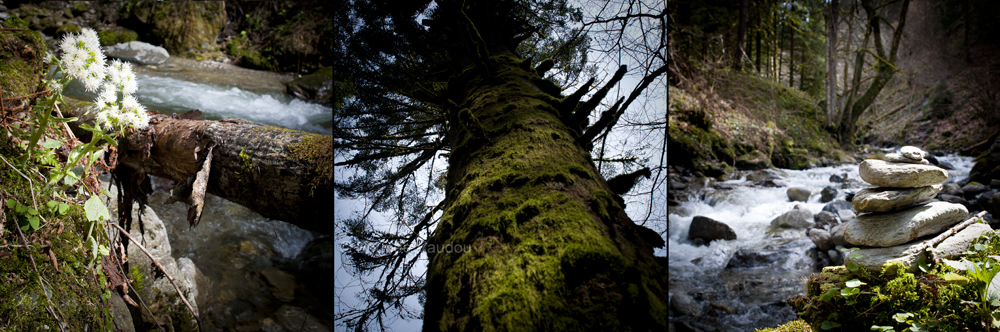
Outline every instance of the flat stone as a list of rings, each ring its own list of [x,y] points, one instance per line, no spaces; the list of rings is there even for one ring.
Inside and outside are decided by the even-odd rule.
[[[838,217],[839,215],[841,221],[846,223],[852,220],[856,217],[856,213],[854,211],[850,210],[839,210],[838,213]]]
[[[866,212],[886,212],[903,210],[921,202],[934,198],[936,194],[942,190],[943,186],[939,184],[937,185],[908,189],[878,188],[868,188],[858,191],[852,201],[852,205],[855,210],[861,213]]]
[[[882,187],[911,188],[928,186],[942,183],[949,178],[947,171],[935,166],[916,164],[898,163],[894,163],[873,159],[867,159],[860,164],[859,169],[860,177],[865,181],[875,186]]]
[[[859,216],[853,221],[848,223],[845,230],[845,240],[850,243],[856,245],[878,247],[890,247],[909,242],[921,237],[938,233],[964,219],[968,214],[968,210],[963,205],[944,202],[933,202],[902,211],[885,213],[870,213]]]
[[[916,160],[905,157],[903,155],[896,153],[889,153],[882,156],[882,160],[890,162],[902,163],[921,164],[929,165],[930,163],[927,159],[920,159]]]
[[[787,189],[786,193],[790,201],[799,201],[806,202],[811,194],[811,190],[807,188],[799,187],[794,187]]]
[[[961,231],[947,238],[935,247],[938,249],[937,257],[942,257],[952,259],[957,258],[962,255],[976,239],[982,234],[993,229],[987,224],[975,223],[968,226]]]
[[[926,152],[916,147],[912,146],[905,146],[900,148],[900,154],[904,157],[908,158],[912,160],[920,160],[924,158],[927,154]]]
[[[831,240],[835,246],[839,246],[843,247],[854,246],[844,240],[844,233],[847,223],[841,223],[832,227],[830,232],[831,234]]]
[[[882,271],[883,267],[889,263],[900,262],[912,273],[918,272],[919,268],[917,263],[920,258],[926,258],[926,251],[922,249],[926,241],[917,241],[886,248],[866,248],[854,251],[854,255],[849,254],[844,259],[845,264],[851,262],[859,265],[876,274]],[[945,239],[935,247],[938,251],[938,258],[956,258],[969,248],[975,239],[981,234],[992,229],[988,225],[976,223],[968,226],[961,231]],[[893,276],[899,271],[887,271],[888,276]]]

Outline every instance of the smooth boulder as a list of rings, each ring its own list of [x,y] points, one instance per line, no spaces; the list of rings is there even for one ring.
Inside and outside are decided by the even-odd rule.
[[[924,159],[918,159],[916,160],[905,157],[903,155],[896,153],[889,153],[882,156],[882,160],[890,162],[901,163],[922,164],[926,165],[930,164],[928,160]]]
[[[170,56],[166,50],[162,47],[152,45],[144,42],[136,41],[132,41],[127,43],[121,43],[109,46],[103,48],[105,54],[109,57],[117,58],[122,60],[144,65],[159,65],[165,62]]]
[[[803,228],[805,229],[812,228],[814,224],[814,217],[811,211],[807,209],[803,209],[796,205],[794,209],[785,213],[771,221],[771,229],[784,228]]]
[[[726,240],[733,240],[737,239],[736,233],[726,224],[704,216],[695,216],[693,219],[689,229],[688,240],[694,240],[700,238],[706,243],[719,239]]]
[[[943,186],[939,184],[930,186],[906,189],[882,188],[868,188],[858,191],[852,201],[853,208],[858,212],[886,212],[902,210],[910,207],[918,203],[934,198],[936,194],[942,190]]]
[[[820,250],[825,251],[832,249],[834,245],[831,239],[831,234],[825,230],[821,229],[814,228],[807,231],[807,235]]]
[[[878,247],[890,247],[906,243],[921,237],[939,233],[964,219],[968,214],[968,210],[962,205],[944,202],[933,202],[902,211],[885,213],[870,213],[859,216],[853,221],[847,224],[845,231],[845,240],[850,243],[856,245]]]
[[[811,194],[811,190],[807,188],[799,187],[794,187],[787,189],[786,193],[790,201],[799,201],[806,202]]]
[[[875,159],[867,159],[860,164],[859,169],[860,177],[865,181],[875,186],[881,187],[912,188],[928,186],[942,183],[948,179],[948,173],[944,169],[934,166],[918,164],[898,163],[893,163]]]
[[[821,191],[821,195],[820,202],[826,203],[831,201],[835,198],[838,193],[837,189],[831,186],[827,186]]]

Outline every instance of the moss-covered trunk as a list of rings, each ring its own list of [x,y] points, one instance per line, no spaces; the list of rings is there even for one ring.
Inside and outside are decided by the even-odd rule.
[[[559,112],[559,90],[522,64],[515,56],[494,54],[478,66],[455,77],[448,83],[452,101],[449,137],[451,147],[445,209],[436,232],[428,241],[426,249],[429,257],[424,324],[424,331],[488,331],[639,330],[664,331],[667,324],[666,268],[654,261],[652,247],[637,236],[636,227],[616,202],[607,185],[590,160],[590,154],[576,140],[578,133],[565,124]]]

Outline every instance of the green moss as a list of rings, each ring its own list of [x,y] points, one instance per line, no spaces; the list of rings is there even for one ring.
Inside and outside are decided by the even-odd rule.
[[[48,48],[38,32],[27,29],[27,23],[19,18],[12,18],[0,23],[0,27],[7,28],[21,28],[26,30],[3,31],[0,35],[0,88],[5,99],[5,103],[14,104],[11,98],[25,96],[37,91],[42,83],[40,74],[45,65],[41,60]]]
[[[228,54],[238,59],[237,61],[252,68],[265,69],[271,69],[273,65],[270,60],[266,58],[258,51],[254,48],[253,44],[249,42],[248,38],[244,35],[238,35],[229,41],[226,45],[226,49]]]
[[[57,29],[56,32],[56,36],[60,36],[67,33],[79,33],[81,32],[81,28],[76,25],[72,23],[67,23]],[[107,45],[109,44],[104,44],[102,41],[102,45]]]
[[[134,31],[121,27],[115,27],[110,29],[99,32],[98,35],[101,45],[109,46],[121,43],[125,43],[138,40],[138,34]]]

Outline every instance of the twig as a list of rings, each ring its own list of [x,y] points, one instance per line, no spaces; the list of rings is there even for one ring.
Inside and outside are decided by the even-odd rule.
[[[133,238],[119,225],[112,223],[107,223],[110,225],[120,230],[122,235],[126,237],[147,255],[161,272],[163,272],[174,287],[184,304],[185,304],[196,320],[200,329],[201,325],[199,315],[195,312],[183,293],[180,290],[175,281],[175,280],[155,258],[137,241]]]
[[[6,99],[11,100],[24,99],[33,97],[41,94],[45,94],[51,92],[51,90],[44,90],[35,93],[23,96],[8,98]]]
[[[68,137],[72,139],[76,139],[75,135],[74,135],[69,126],[67,122],[62,122],[62,124],[67,133]],[[64,117],[59,110],[58,106],[57,105],[53,105],[56,113],[60,118],[64,118]]]
[[[934,246],[950,236],[962,230],[977,221],[983,218],[987,211],[983,211],[957,225],[943,232],[931,240],[925,241],[919,251],[922,251]],[[930,257],[935,264],[937,264],[939,259],[933,251],[930,253]]]

